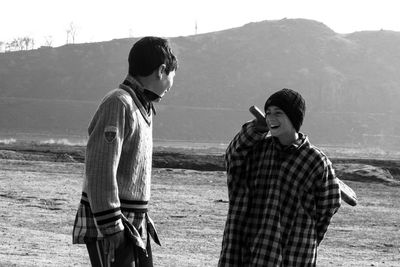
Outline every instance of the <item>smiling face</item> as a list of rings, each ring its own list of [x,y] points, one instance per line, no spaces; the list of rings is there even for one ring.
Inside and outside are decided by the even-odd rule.
[[[268,126],[270,130],[271,135],[277,137],[283,145],[287,145],[297,140],[298,135],[289,118],[282,109],[276,106],[269,106],[266,111],[266,121]]]

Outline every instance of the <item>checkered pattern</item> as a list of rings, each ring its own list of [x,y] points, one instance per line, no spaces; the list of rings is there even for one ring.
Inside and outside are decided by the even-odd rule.
[[[74,225],[73,234],[73,243],[83,243],[90,242],[103,239],[104,235],[102,233],[96,225],[97,223],[94,215],[90,207],[86,192],[83,192],[76,216]],[[124,216],[138,229],[142,227],[144,220],[144,212],[135,212],[127,210],[124,212]],[[122,213],[120,209],[117,209],[118,213],[118,219],[121,219]],[[123,230],[123,228],[120,229]]]
[[[82,193],[81,201],[77,212],[73,229],[73,244],[81,244],[91,242],[98,240],[102,240],[104,236],[97,226],[96,227],[97,222],[89,204],[86,193]],[[133,208],[131,202],[129,207],[124,204],[119,212],[120,213],[119,218],[128,222],[132,226],[130,230],[132,233],[133,238],[137,239],[136,244],[146,243],[147,235],[148,232],[155,242],[160,245],[160,242],[153,222],[147,213],[147,208],[145,211],[141,209]],[[122,200],[121,203],[128,202]]]
[[[317,247],[322,240],[332,217],[340,206],[340,192],[338,182],[330,161],[320,150],[310,144],[307,137],[301,134],[298,142],[284,149],[275,138],[256,132],[253,122],[247,122],[235,137],[227,148],[226,159],[228,181],[229,209],[224,233],[219,266],[316,266]]]

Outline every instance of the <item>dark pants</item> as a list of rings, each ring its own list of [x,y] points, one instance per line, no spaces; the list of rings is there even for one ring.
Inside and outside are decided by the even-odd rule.
[[[150,242],[150,236],[148,236],[147,241],[147,256],[142,252],[135,249],[133,245],[127,237],[126,242],[122,244],[115,252],[115,261],[111,263],[107,263],[107,258],[103,250],[103,241],[90,242],[86,244],[92,266],[95,267],[153,267],[153,263]]]

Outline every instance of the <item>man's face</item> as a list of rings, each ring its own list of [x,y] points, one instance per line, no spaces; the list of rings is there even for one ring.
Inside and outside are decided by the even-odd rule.
[[[175,75],[175,71],[170,71],[167,75],[165,71],[163,71],[161,77],[157,82],[152,91],[160,97],[159,100],[164,96],[166,92],[168,92],[173,85]]]
[[[288,116],[285,114],[283,110],[276,106],[269,106],[266,111],[266,121],[269,128],[272,136],[278,137],[283,136],[288,136],[292,134],[296,131],[291,122]]]

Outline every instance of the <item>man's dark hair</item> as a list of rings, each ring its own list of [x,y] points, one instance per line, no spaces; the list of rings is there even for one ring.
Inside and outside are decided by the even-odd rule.
[[[166,68],[165,70],[167,74],[172,71],[176,70],[178,65],[177,60],[170,47],[168,40],[162,38],[149,36],[151,37],[145,37],[136,42],[133,46],[130,51],[128,60],[129,66],[129,74],[133,76],[147,76],[154,72],[160,65],[165,64]]]

